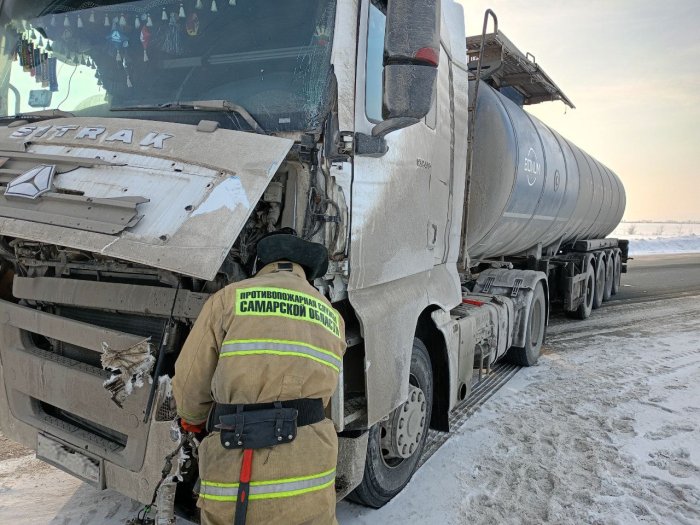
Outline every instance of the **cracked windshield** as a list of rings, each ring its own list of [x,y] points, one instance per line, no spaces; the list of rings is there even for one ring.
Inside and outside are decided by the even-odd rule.
[[[0,3],[0,111],[3,116],[25,115],[50,109],[82,116],[102,116],[158,119],[182,122],[199,121],[203,117],[186,104],[195,101],[227,101],[244,109],[267,131],[308,130],[318,128],[326,111],[332,75],[330,60],[335,9],[335,0],[143,0],[130,2],[70,0],[47,1],[33,0],[6,0]],[[238,129],[255,127],[238,112],[222,111],[217,117],[223,126]]]

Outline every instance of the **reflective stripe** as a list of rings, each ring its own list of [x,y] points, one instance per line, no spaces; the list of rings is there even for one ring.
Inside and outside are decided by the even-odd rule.
[[[249,499],[268,499],[289,497],[322,490],[332,485],[335,480],[335,468],[322,473],[308,476],[264,481],[251,481]],[[237,497],[239,483],[222,483],[202,480],[199,496],[204,499],[235,502]]]
[[[256,340],[232,340],[224,341],[219,357],[229,357],[237,355],[256,355],[261,354],[285,356],[293,356],[311,359],[322,364],[330,367],[338,373],[342,363],[342,359],[332,352],[309,344],[296,341],[265,339],[260,339]]]
[[[319,325],[340,338],[340,316],[334,309],[321,300],[299,291],[272,287],[252,287],[236,289],[235,315],[240,316],[275,316],[311,322]]]

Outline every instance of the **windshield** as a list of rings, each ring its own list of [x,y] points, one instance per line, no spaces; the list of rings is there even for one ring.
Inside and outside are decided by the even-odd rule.
[[[175,110],[150,114],[144,108],[116,113],[115,109],[191,101],[227,100],[244,108],[268,131],[309,130],[319,128],[327,110],[332,73],[330,59],[336,0],[150,0],[128,1],[102,0],[0,0],[0,115],[5,116],[51,109],[72,113],[78,116],[107,116],[182,121],[193,118]],[[224,115],[234,126],[246,128],[245,121],[236,115]]]

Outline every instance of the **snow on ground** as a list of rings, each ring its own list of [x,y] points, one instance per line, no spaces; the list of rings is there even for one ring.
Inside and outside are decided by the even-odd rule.
[[[553,523],[622,524],[700,524],[700,298],[692,297],[667,301],[606,307],[605,316],[599,314],[582,323],[553,322],[545,355],[538,366],[523,370],[469,419],[421,469],[406,489],[385,507],[376,512],[343,502],[339,507],[340,524],[408,523],[435,524],[528,524]]]
[[[45,525],[51,523],[57,525],[80,525],[123,524],[129,519],[134,517],[143,505],[112,491],[98,491],[79,480],[35,458],[27,449],[6,439],[0,433],[0,506],[0,523],[18,525]]]
[[[659,254],[695,253],[700,252],[700,235],[686,235],[688,236],[670,237],[644,238],[634,238],[630,239],[630,243],[629,256]]]
[[[655,254],[692,253],[700,252],[700,222],[621,222],[615,230],[611,233],[610,237],[630,240],[629,254],[633,256]]]
[[[700,524],[700,296],[644,303],[611,305],[588,320],[574,323],[555,318],[550,325],[548,344],[538,366],[522,370],[469,420],[423,466],[401,494],[380,510],[365,509],[345,502],[339,504],[338,518],[341,525],[399,523],[428,525],[457,524],[534,524],[546,523],[629,524]],[[135,514],[140,505],[112,492],[99,492],[29,457],[0,460],[0,523],[72,525],[122,524]]]

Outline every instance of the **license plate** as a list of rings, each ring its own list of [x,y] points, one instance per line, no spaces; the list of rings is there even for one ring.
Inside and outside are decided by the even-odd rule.
[[[36,457],[65,471],[100,489],[104,489],[103,470],[103,463],[101,459],[88,454],[79,449],[59,441],[49,436],[42,434],[38,434]]]

